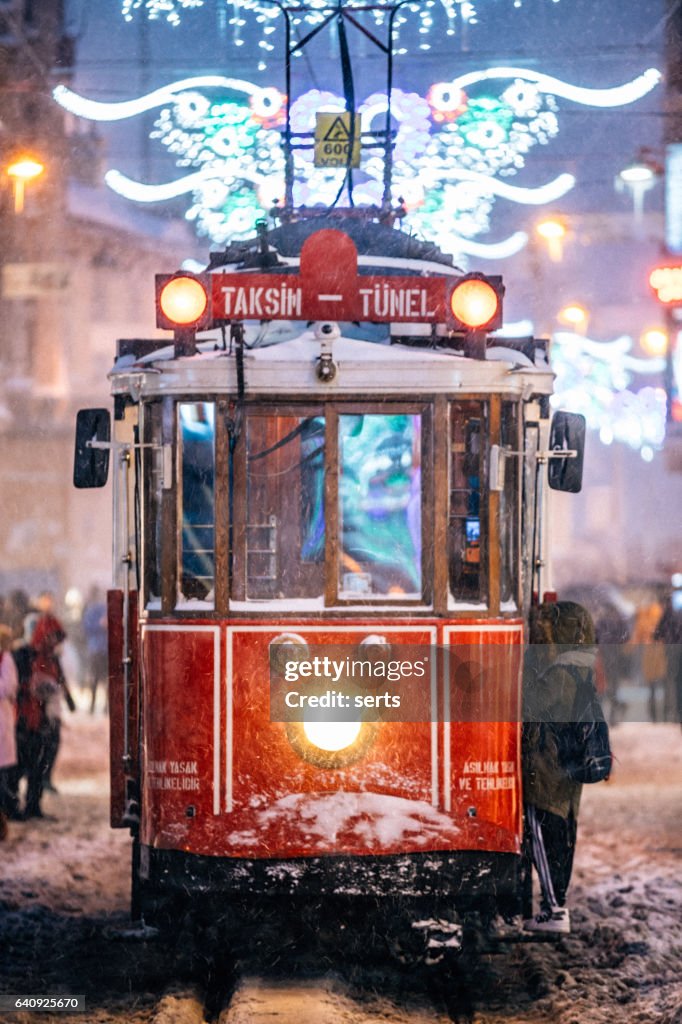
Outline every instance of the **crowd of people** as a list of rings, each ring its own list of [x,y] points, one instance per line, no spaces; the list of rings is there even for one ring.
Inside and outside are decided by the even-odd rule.
[[[612,587],[598,586],[587,592],[567,592],[571,596],[587,605],[595,623],[598,652],[596,667],[597,681],[610,723],[614,725],[626,719],[635,720],[641,716],[652,722],[682,722],[682,575],[675,574],[671,587],[661,585],[648,587],[633,598],[621,595]],[[644,697],[635,708],[628,706],[628,688],[630,700],[634,699],[633,686],[644,691]]]
[[[101,590],[93,586],[83,608],[67,609],[69,616],[58,616],[54,593],[45,590],[32,600],[23,590],[16,590],[0,600],[0,841],[8,835],[8,821],[48,817],[41,808],[44,791],[56,792],[52,775],[59,751],[64,704],[72,712],[77,708],[63,668],[63,650],[69,627],[73,632],[72,647],[77,665],[77,681],[90,692],[90,712],[95,712],[98,686],[107,686],[107,643],[106,608]]]

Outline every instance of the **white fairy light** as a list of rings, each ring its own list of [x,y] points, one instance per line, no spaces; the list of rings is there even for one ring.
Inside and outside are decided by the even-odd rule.
[[[465,25],[478,25],[478,7],[472,0],[433,0],[433,2],[406,4],[399,9],[393,20],[395,33],[399,39],[403,26],[416,22],[420,33],[440,32],[444,20],[447,35],[455,34],[455,24],[459,20]],[[244,25],[246,20],[236,17],[241,12],[248,12],[260,26],[279,16],[281,9],[287,10],[293,25],[305,24],[315,28],[337,8],[333,0],[281,0],[276,4],[261,0],[223,0],[225,6],[233,12],[227,23],[233,26]],[[195,10],[205,6],[205,0],[121,0],[121,10],[125,21],[132,21],[137,12],[142,11],[151,21],[164,21],[173,26],[180,26],[183,12]],[[387,14],[396,9],[396,0],[371,0],[371,10],[367,10],[367,0],[342,0],[342,6],[362,19],[368,16],[375,26],[384,26]],[[234,45],[243,45],[238,28],[235,29]],[[420,42],[419,49],[429,49],[430,43]],[[518,6],[518,0],[512,0],[512,7]]]
[[[483,70],[466,73],[447,83],[452,90],[463,89],[470,85],[493,79],[513,78],[535,83],[542,91],[584,105],[607,108],[629,104],[641,98],[652,90],[662,79],[661,72],[653,68],[648,69],[635,79],[620,86],[602,89],[575,86],[550,76],[527,69],[499,66]]]
[[[548,144],[559,132],[557,96],[601,106],[635,101],[661,80],[653,68],[626,84],[609,89],[584,89],[528,69],[504,67],[473,72],[432,86],[425,97],[395,89],[390,100],[394,131],[391,201],[405,206],[405,227],[434,241],[447,253],[499,260],[514,254],[527,243],[527,234],[519,231],[497,242],[487,242],[479,237],[489,231],[496,200],[537,206],[558,200],[577,184],[567,172],[541,185],[525,187],[502,180],[521,171],[535,146]],[[73,114],[97,121],[120,121],[160,107],[152,134],[187,172],[173,181],[157,184],[137,182],[113,168],[106,176],[107,186],[132,201],[152,203],[191,193],[193,202],[186,216],[215,241],[252,235],[255,221],[266,214],[284,193],[284,156],[280,140],[286,117],[286,97],[277,89],[223,76],[198,76],[181,80],[132,100],[110,103],[89,100],[60,85],[53,92],[56,101]],[[292,150],[294,205],[332,204],[346,177],[346,170],[314,168],[312,148]],[[340,113],[346,109],[345,98],[328,91],[310,90],[290,104],[290,129],[295,133],[313,132],[318,112]],[[357,205],[381,205],[384,198],[384,155],[381,145],[364,144],[362,172],[356,179],[353,196]],[[357,105],[363,136],[384,128],[388,102],[386,94],[374,93]],[[273,48],[264,36],[259,45],[266,53]],[[503,83],[496,95],[492,83],[495,76]]]

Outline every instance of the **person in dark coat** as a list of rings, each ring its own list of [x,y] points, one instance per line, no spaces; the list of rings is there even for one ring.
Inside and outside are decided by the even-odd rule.
[[[47,730],[43,702],[33,688],[33,667],[37,652],[32,644],[33,637],[39,616],[35,611],[25,617],[23,641],[12,650],[18,677],[17,718],[16,734],[17,746],[17,765],[11,779],[11,783],[18,818],[43,817],[41,802],[46,763],[46,736]],[[26,803],[23,812],[18,810],[19,787],[22,777],[27,779]]]
[[[577,603],[564,601],[540,606],[531,627],[531,643],[544,645],[539,650],[532,647],[524,678],[524,708],[523,781],[525,817],[530,834],[533,863],[540,879],[541,902],[539,915],[523,923],[526,930],[559,934],[570,932],[570,918],[565,902],[571,875],[577,835],[577,822],[582,786],[569,777],[560,764],[556,737],[562,725],[572,721],[579,681],[589,677],[594,683],[596,655],[594,624],[587,610]]]
[[[87,676],[91,689],[90,714],[95,713],[97,690],[100,682],[105,690],[105,707],[108,673],[107,608],[100,589],[96,586],[91,588],[82,616],[82,626],[85,637],[85,642],[87,654]]]
[[[663,612],[654,634],[654,639],[660,641],[665,645],[666,667],[666,686],[664,719],[669,721],[675,719],[682,724],[682,591],[676,590],[666,601]]]

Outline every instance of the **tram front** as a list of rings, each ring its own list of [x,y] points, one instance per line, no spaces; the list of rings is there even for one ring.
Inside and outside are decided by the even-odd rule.
[[[303,892],[430,899],[443,919],[469,909],[513,911],[519,907],[522,830],[519,723],[524,625],[534,583],[542,494],[538,465],[548,444],[551,381],[543,343],[495,341],[491,332],[501,324],[501,281],[459,272],[445,256],[388,227],[361,225],[321,226],[318,219],[287,241],[282,228],[220,256],[200,283],[207,301],[197,318],[176,323],[174,342],[122,342],[111,377],[115,404],[113,441],[80,439],[82,460],[113,444],[116,485],[115,585],[110,595],[113,826],[131,826],[135,839],[135,892],[148,920],[165,900],[202,893],[218,899]],[[196,342],[197,326],[210,328],[209,339]],[[382,235],[388,257],[375,255]]]

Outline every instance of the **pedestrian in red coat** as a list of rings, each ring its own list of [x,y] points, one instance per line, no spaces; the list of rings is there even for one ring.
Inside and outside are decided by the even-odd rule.
[[[56,792],[52,782],[51,775],[58,753],[60,740],[62,699],[64,694],[70,700],[59,657],[59,648],[67,636],[58,618],[49,612],[40,615],[33,635],[32,646],[36,650],[32,668],[32,693],[41,700],[43,719],[42,727],[45,739],[43,770],[43,788]]]

